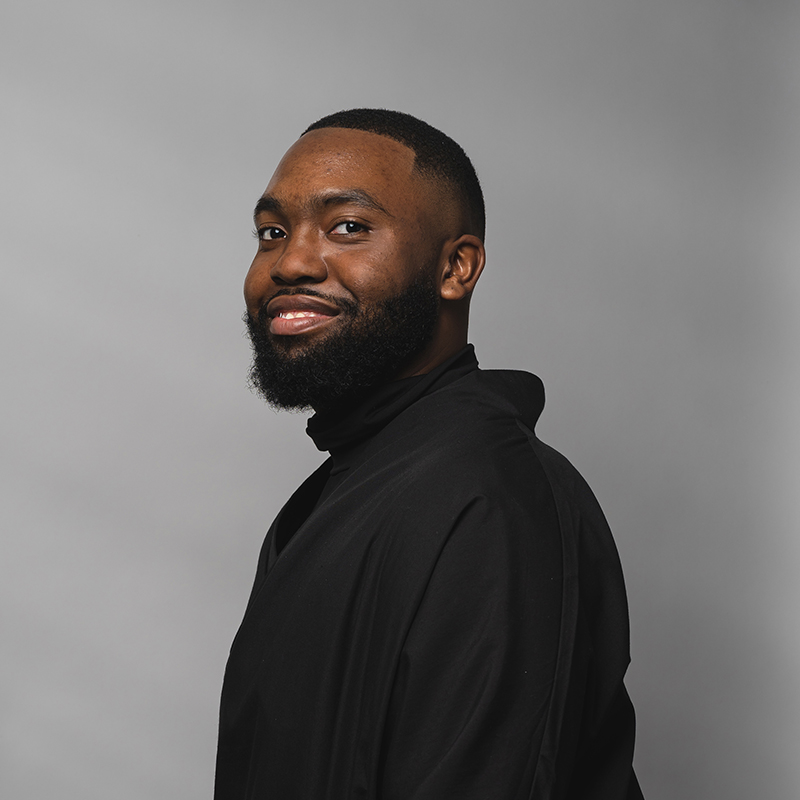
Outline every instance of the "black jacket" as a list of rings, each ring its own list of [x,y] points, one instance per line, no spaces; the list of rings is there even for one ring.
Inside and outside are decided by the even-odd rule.
[[[480,371],[471,347],[430,374],[385,387],[348,414],[313,418],[308,428],[318,445],[334,454],[295,492],[269,530],[246,614],[232,647],[223,687],[215,800],[273,799],[466,800],[588,799],[629,800],[642,797],[632,769],[634,717],[622,680],[629,660],[627,606],[620,564],[610,532],[594,496],[573,467],[532,433],[545,398],[540,380],[528,373]]]

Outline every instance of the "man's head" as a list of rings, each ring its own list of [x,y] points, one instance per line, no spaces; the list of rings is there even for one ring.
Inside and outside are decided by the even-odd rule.
[[[396,378],[427,372],[466,345],[469,297],[484,264],[482,195],[471,163],[457,144],[425,123],[398,112],[362,109],[332,115],[312,125],[285,155],[254,211],[259,247],[245,282],[246,315],[254,352],[252,383],[274,406],[324,408],[357,396],[371,386]]]

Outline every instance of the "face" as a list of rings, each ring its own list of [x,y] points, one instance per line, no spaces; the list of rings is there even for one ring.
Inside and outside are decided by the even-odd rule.
[[[355,130],[330,128],[308,132],[286,153],[257,206],[255,216],[258,250],[245,281],[247,319],[254,350],[253,383],[272,404],[285,407],[319,406],[355,393],[376,382],[426,371],[431,342],[435,341],[439,300],[437,286],[448,259],[442,257],[448,233],[447,203],[442,203],[435,185],[415,172],[413,151],[386,137]]]

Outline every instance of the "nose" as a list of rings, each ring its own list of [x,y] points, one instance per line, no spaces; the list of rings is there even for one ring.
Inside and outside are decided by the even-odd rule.
[[[318,283],[324,281],[328,274],[327,266],[321,250],[321,243],[318,238],[313,232],[304,233],[297,231],[285,239],[283,246],[279,251],[276,258],[270,267],[270,277],[275,284],[282,285],[296,285],[306,283]]]

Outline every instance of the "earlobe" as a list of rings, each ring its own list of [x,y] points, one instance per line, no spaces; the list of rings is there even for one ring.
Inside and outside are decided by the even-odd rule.
[[[462,300],[471,294],[485,264],[485,249],[482,241],[476,236],[469,234],[464,234],[452,243],[448,249],[448,259],[442,279],[440,290],[440,294],[443,300]]]

